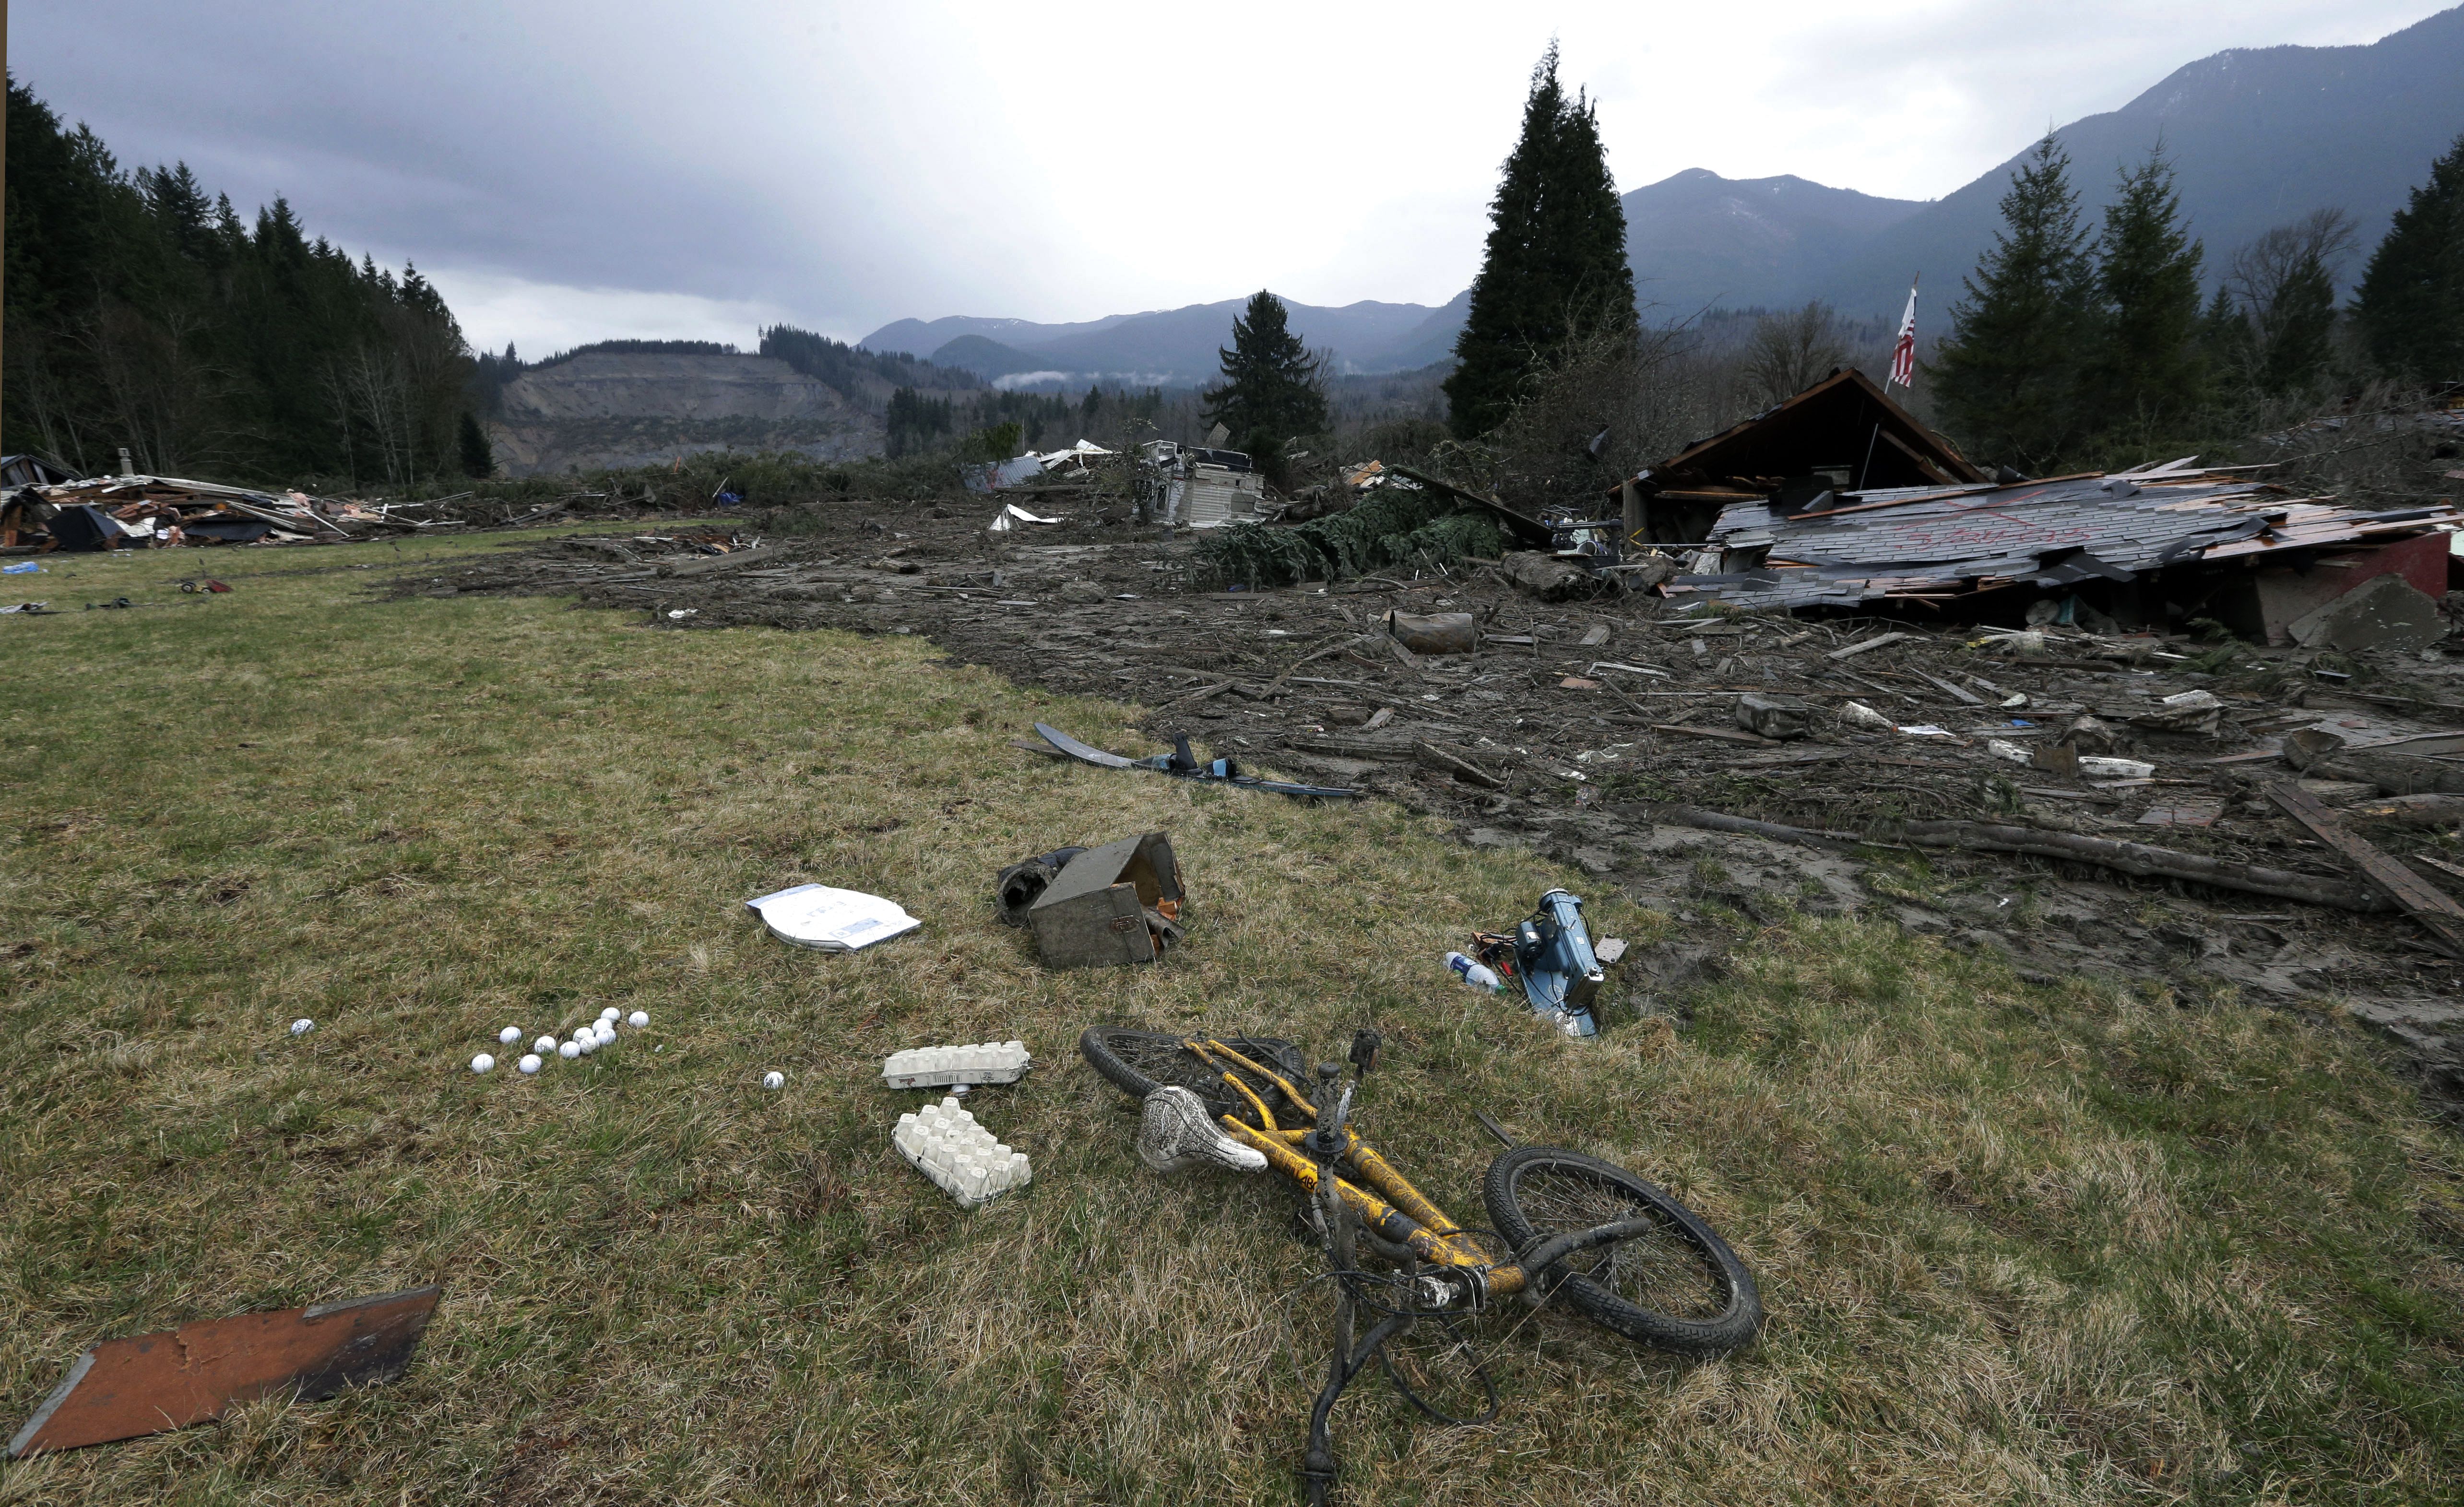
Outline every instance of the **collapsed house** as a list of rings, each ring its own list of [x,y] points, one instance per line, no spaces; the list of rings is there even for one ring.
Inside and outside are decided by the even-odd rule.
[[[2031,479],[2005,470],[1990,477],[1854,369],[1838,371],[1771,410],[1694,444],[1617,488],[1628,548],[1657,542],[1683,563],[1658,589],[1679,603],[1791,610],[1912,605],[1938,611],[1957,603],[1966,616],[2017,615],[2051,598],[2056,621],[2108,619],[2127,629],[2207,617],[2251,638],[2284,643],[2296,622],[2354,587],[2391,573],[2433,600],[2448,591],[2452,545],[2464,520],[2450,499],[2381,511],[2347,506],[2330,497],[2301,497],[2261,478],[2266,467],[2199,469],[2193,456],[2124,472]]]
[[[226,484],[131,474],[73,480],[29,456],[0,457],[8,490],[0,499],[0,547],[25,552],[81,551],[219,544],[332,543],[369,537],[373,531],[459,527],[459,521],[434,519],[434,503],[365,503],[317,499],[297,491],[274,494]]]

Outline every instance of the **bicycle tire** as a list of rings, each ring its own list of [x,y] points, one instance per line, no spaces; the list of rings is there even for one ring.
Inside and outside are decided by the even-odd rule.
[[[1162,1086],[1182,1086],[1194,1091],[1213,1114],[1236,1113],[1244,1108],[1223,1082],[1220,1073],[1184,1049],[1190,1035],[1098,1026],[1086,1029],[1080,1039],[1081,1053],[1101,1075],[1140,1101]],[[1280,1074],[1299,1088],[1308,1079],[1296,1046],[1281,1039],[1236,1036],[1221,1039],[1236,1052]],[[1252,1075],[1242,1075],[1272,1106],[1284,1095],[1271,1084],[1256,1082]]]
[[[1560,1148],[1522,1145],[1496,1158],[1484,1179],[1484,1199],[1492,1223],[1513,1250],[1529,1250],[1537,1239],[1645,1215],[1658,1219],[1661,1231],[1573,1255],[1532,1277],[1538,1290],[1565,1298],[1591,1321],[1634,1341],[1683,1355],[1707,1358],[1728,1354],[1751,1341],[1764,1319],[1761,1298],[1751,1273],[1705,1222],[1661,1188],[1607,1162]]]

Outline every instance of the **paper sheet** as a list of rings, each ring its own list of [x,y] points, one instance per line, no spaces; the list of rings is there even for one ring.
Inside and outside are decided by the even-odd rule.
[[[746,905],[759,915],[773,935],[797,945],[831,952],[854,951],[917,928],[921,922],[894,902],[867,894],[808,883],[748,900]]]

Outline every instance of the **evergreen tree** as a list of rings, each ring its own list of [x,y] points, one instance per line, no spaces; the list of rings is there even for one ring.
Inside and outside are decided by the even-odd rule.
[[[1625,219],[1598,134],[1595,110],[1582,94],[1567,99],[1557,79],[1558,53],[1553,41],[1533,72],[1519,141],[1506,163],[1490,210],[1492,224],[1463,328],[1456,344],[1457,370],[1445,381],[1452,431],[1463,438],[1484,434],[1498,427],[1533,374],[1579,333],[1629,334],[1638,327],[1632,273],[1625,255]]]
[[[1261,290],[1248,301],[1243,316],[1235,319],[1233,346],[1218,350],[1223,382],[1201,394],[1206,421],[1223,424],[1238,448],[1256,456],[1274,457],[1289,438],[1325,432],[1331,420],[1322,382],[1322,362],[1308,353],[1299,338],[1289,331],[1285,304],[1268,291]]]
[[[2372,255],[2358,291],[2356,312],[2373,359],[2388,372],[2424,382],[2464,381],[2464,135],[2432,166],[2429,181],[2413,188],[2408,206],[2394,215],[2388,233]]]
[[[2137,167],[2121,172],[2118,197],[2107,207],[2096,255],[2098,335],[2082,407],[2107,424],[2160,424],[2178,419],[2206,402],[2208,374],[2198,339],[2201,325],[2200,269],[2204,248],[2182,228],[2173,170],[2159,149]]]
[[[1998,206],[2005,225],[1965,282],[1966,297],[1950,309],[1950,330],[1927,368],[1946,425],[1974,455],[2036,471],[2079,436],[2077,376],[2088,338],[2091,269],[2077,194],[2068,181],[2069,159],[2050,132],[2017,172]]]
[[[476,478],[492,477],[497,470],[491,442],[475,415],[466,410],[460,417],[458,442],[463,475]]]
[[[2199,343],[2211,371],[2228,380],[2255,380],[2255,344],[2250,321],[2228,288],[2219,284],[2200,320]]]
[[[2259,372],[2260,385],[2272,393],[2297,392],[2314,385],[2327,372],[2333,354],[2331,336],[2335,320],[2333,277],[2321,258],[2314,253],[2303,256],[2293,268],[2261,322],[2260,339],[2265,359]]]

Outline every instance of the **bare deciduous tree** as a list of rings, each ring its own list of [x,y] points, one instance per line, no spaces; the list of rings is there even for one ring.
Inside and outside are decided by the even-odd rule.
[[[2312,263],[2324,268],[2332,275],[2358,243],[2354,220],[2341,209],[2326,208],[2263,233],[2234,254],[2225,280],[2245,310],[2260,319],[2280,306],[2287,289]]]
[[[1816,299],[1796,310],[1766,315],[1757,321],[1748,345],[1744,368],[1750,396],[1762,407],[1771,407],[1813,385],[1848,360],[1847,340],[1833,308]]]

